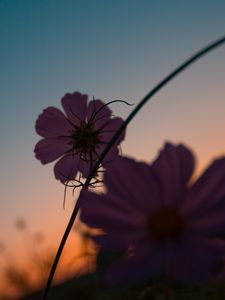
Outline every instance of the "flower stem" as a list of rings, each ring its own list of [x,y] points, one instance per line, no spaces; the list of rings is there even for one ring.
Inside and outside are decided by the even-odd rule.
[[[71,216],[61,241],[56,254],[48,279],[44,292],[42,300],[47,299],[48,292],[50,288],[56,269],[65,244],[69,234],[72,228],[75,219],[79,210],[79,199],[81,198],[78,198]]]
[[[169,82],[188,67],[193,63],[208,53],[221,45],[225,42],[225,35],[223,37],[211,43],[199,51],[184,62],[168,75],[153,88],[140,102],[133,110],[121,126],[116,132],[98,159],[89,175],[84,184],[84,188],[88,186],[91,181],[92,177],[94,176],[97,171],[99,166],[113,145],[131,121],[139,111],[147,102],[151,98]],[[79,209],[80,199],[79,197],[75,206],[61,241],[55,257],[43,295],[43,300],[47,299],[48,292],[50,288],[52,280],[62,252],[68,236],[71,230]],[[170,298],[166,298],[167,300]]]

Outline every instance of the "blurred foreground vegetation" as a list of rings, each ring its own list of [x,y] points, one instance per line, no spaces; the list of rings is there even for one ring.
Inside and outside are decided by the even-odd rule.
[[[40,232],[32,233],[29,229],[28,225],[25,219],[20,218],[16,220],[15,225],[16,234],[18,235],[23,244],[25,249],[25,253],[17,255],[17,249],[7,249],[6,245],[2,242],[0,242],[0,254],[2,262],[1,273],[0,300],[14,300],[22,298],[27,295],[31,295],[38,291],[43,289],[46,283],[55,255],[57,249],[55,247],[47,245],[44,235]],[[59,269],[53,281],[53,285],[58,285],[62,282],[69,280],[71,278],[78,277],[84,274],[89,273],[93,270],[95,264],[96,252],[94,245],[88,238],[83,235],[81,231],[76,230],[76,234],[79,235],[79,248],[75,254],[72,254],[65,250],[60,260]]]
[[[60,276],[56,276],[49,294],[48,299],[53,300],[73,299],[80,300],[185,300],[205,300],[209,299],[216,300],[225,300],[225,282],[212,282],[202,286],[173,286],[167,287],[161,282],[146,282],[120,288],[111,288],[107,287],[103,284],[104,278],[104,267],[114,262],[116,258],[108,253],[98,252],[88,237],[82,231],[77,230],[80,236],[79,254],[70,256],[63,255],[59,266]],[[27,251],[26,255],[26,261],[23,265],[16,263],[15,257],[8,251],[3,243],[0,243],[0,253],[5,262],[1,276],[5,282],[4,289],[0,291],[0,300],[41,300],[44,287],[54,258],[56,249],[46,246],[45,241],[45,236],[41,233],[30,234],[26,221],[22,219],[18,219],[15,223],[15,228],[26,246]]]

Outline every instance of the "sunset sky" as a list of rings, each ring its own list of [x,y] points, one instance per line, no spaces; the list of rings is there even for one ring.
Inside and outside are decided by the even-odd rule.
[[[57,244],[61,238],[74,204],[74,199],[69,191],[65,210],[63,210],[63,185],[54,179],[53,164],[43,166],[35,158],[33,152],[34,147],[39,138],[34,129],[35,120],[45,107],[52,106],[60,107],[60,100],[64,93],[78,91],[89,94],[90,98],[100,98],[106,102],[115,99],[122,99],[136,105],[149,90],[178,65],[202,47],[225,34],[225,0],[203,1],[127,0],[20,0],[9,1],[0,0],[0,132],[1,136],[0,165],[1,169],[0,178],[1,195],[0,202],[0,240],[13,252],[21,246],[14,224],[17,218],[26,218],[30,232],[40,231],[46,235],[47,243]],[[199,171],[215,157],[225,154],[225,45],[212,52],[196,63],[174,80],[150,101],[127,128],[126,140],[122,145],[123,154],[127,154],[138,159],[150,161],[154,159],[165,141],[183,142],[192,148],[196,154]],[[121,104],[111,105],[114,114],[125,118],[131,111],[132,107]]]

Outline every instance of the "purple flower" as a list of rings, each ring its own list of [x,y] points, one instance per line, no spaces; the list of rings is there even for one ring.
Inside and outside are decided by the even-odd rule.
[[[173,145],[168,142],[160,153],[158,157],[152,164],[148,164],[123,157],[119,157],[108,168],[104,178],[107,189],[106,194],[97,194],[83,189],[81,195],[81,220],[92,227],[101,228],[105,234],[93,237],[104,251],[124,251],[125,254],[118,263],[110,267],[106,273],[106,281],[117,283],[126,280],[133,280],[148,279],[163,275],[176,282],[187,283],[200,283],[210,278],[224,260],[225,244],[225,157],[215,160],[201,176],[194,182],[190,181],[195,165],[193,154],[183,145]]]
[[[65,115],[58,109],[54,107],[48,107],[39,115],[35,126],[37,133],[43,137],[36,145],[34,150],[36,157],[44,164],[49,163],[59,158],[54,168],[55,177],[62,182],[66,182],[75,178],[79,170],[86,178],[91,168],[115,132],[122,124],[123,120],[120,118],[111,118],[111,110],[100,100],[94,100],[88,103],[88,96],[75,91],[72,95],[68,93],[60,100],[65,113]],[[107,160],[111,160],[114,156],[118,154],[118,145],[124,138],[125,133],[123,133],[106,157]]]

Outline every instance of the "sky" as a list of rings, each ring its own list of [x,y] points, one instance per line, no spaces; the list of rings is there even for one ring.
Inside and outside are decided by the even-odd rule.
[[[73,208],[75,199],[69,190],[65,210],[63,210],[63,185],[54,179],[53,164],[43,166],[34,157],[33,150],[36,143],[40,138],[35,132],[34,125],[37,118],[44,108],[51,106],[60,107],[60,99],[68,92],[78,91],[88,94],[90,98],[100,98],[106,102],[116,99],[125,100],[135,105],[165,76],[196,51],[225,34],[225,1],[221,0],[210,1],[156,0],[38,0],[0,0],[0,134],[1,138],[0,155],[0,240],[13,252],[18,246],[18,239],[14,224],[18,218],[25,218],[32,233],[41,231],[49,242],[58,245]],[[225,154],[225,141],[224,137],[225,119],[225,46],[221,46],[194,64],[162,90],[144,107],[127,128],[126,139],[122,145],[122,153],[142,160],[151,161],[155,158],[165,142],[184,143],[194,150],[197,158],[197,173],[201,171],[214,158]],[[117,103],[111,106],[114,114],[124,118],[131,112],[132,107]]]

